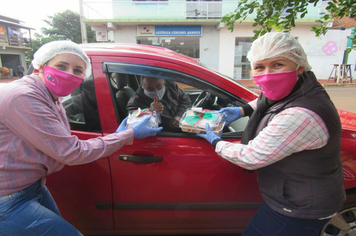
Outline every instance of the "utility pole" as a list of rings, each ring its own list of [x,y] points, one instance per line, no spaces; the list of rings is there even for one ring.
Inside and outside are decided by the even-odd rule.
[[[79,0],[80,17],[80,23],[81,31],[82,43],[88,43],[87,36],[87,32],[85,23],[83,21],[84,16],[83,7],[83,0]]]

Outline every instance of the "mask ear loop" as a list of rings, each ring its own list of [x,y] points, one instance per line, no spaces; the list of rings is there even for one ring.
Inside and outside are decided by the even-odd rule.
[[[299,74],[304,74],[305,72],[305,67],[301,65],[297,65],[296,71],[297,69],[297,71],[301,69],[303,70],[303,72]]]
[[[299,81],[299,77],[298,70],[300,66],[301,65],[297,65],[297,68],[295,69],[297,74],[297,83]]]
[[[38,73],[43,73],[44,67],[45,69],[46,64],[42,64],[44,65],[40,65],[38,69],[34,69],[34,73],[40,74]]]

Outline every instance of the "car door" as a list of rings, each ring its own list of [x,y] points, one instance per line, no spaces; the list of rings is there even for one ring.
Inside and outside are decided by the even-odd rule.
[[[60,171],[52,174],[47,177],[47,186],[54,198],[64,219],[68,221],[84,234],[94,234],[98,233],[109,232],[113,230],[112,211],[112,197],[111,176],[108,156],[88,164],[73,166],[66,166]],[[94,75],[87,79],[70,95],[62,99],[62,103],[66,111],[68,120],[71,126],[72,134],[77,136],[80,140],[85,140],[103,135],[98,110],[97,101],[102,97],[100,93],[106,91],[98,89],[96,96],[94,82],[93,78],[97,75],[94,69]],[[100,84],[100,77],[97,83]]]
[[[218,156],[210,143],[194,134],[184,133],[160,132],[157,136],[139,140],[135,139],[133,144],[124,147],[109,157],[112,176],[114,227],[116,232],[122,234],[188,233],[240,233],[260,205],[262,200],[257,188],[256,173],[250,173]],[[155,62],[136,59],[134,64],[129,59],[118,58],[110,58],[103,61],[103,71],[107,76],[113,101],[115,101],[117,91],[116,82],[111,81],[113,73],[124,74],[126,78],[131,78],[127,85],[139,84],[139,78],[144,75],[171,80],[180,84],[192,98],[196,98],[192,105],[205,104],[208,100],[212,103],[203,108],[217,109],[226,106],[237,106],[247,102],[236,95],[220,87],[222,77],[215,74],[217,78],[209,78],[206,71],[199,72],[167,63],[157,67]],[[229,127],[222,137],[227,140],[233,142],[240,140],[246,121],[240,121]],[[120,121],[125,117],[119,117],[119,111],[116,107],[116,118]],[[238,92],[244,95],[244,90]],[[237,90],[243,88],[233,88]]]

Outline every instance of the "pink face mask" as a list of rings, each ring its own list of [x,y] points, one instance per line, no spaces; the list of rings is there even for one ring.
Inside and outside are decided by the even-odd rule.
[[[84,78],[65,72],[49,66],[45,66],[43,70],[44,80],[46,85],[51,92],[56,95],[61,97],[66,96],[70,94],[83,82]]]
[[[298,79],[296,70],[291,71],[276,73],[270,73],[261,75],[253,76],[253,78],[256,84],[260,87],[261,91],[264,95],[266,97],[271,100],[276,101],[280,100],[287,96],[293,89]]]

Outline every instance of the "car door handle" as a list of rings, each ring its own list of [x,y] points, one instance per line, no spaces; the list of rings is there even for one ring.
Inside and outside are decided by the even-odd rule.
[[[158,162],[162,162],[163,160],[163,158],[161,157],[144,157],[140,156],[126,155],[120,155],[119,158],[120,160],[125,161],[136,162],[147,163]]]

